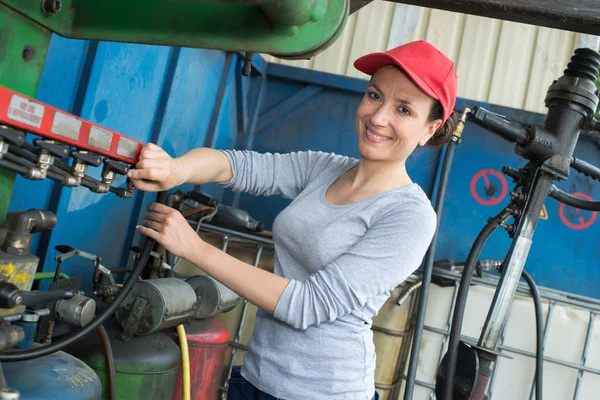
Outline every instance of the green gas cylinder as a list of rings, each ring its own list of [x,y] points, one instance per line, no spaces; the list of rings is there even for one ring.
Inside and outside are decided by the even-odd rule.
[[[130,400],[162,400],[171,398],[174,388],[181,359],[179,347],[168,337],[164,334],[159,332],[144,336],[135,336],[126,343],[117,337],[123,331],[113,315],[104,324],[112,346],[115,364],[116,378],[116,391],[117,399]],[[94,334],[90,334],[83,340],[76,343],[65,350],[91,367],[101,379],[103,388],[103,399],[106,399],[107,392],[105,359],[99,338]]]

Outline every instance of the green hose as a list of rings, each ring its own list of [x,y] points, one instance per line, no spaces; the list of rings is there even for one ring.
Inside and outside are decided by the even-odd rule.
[[[34,275],[34,280],[53,279],[56,273],[52,272],[39,272]],[[60,278],[65,279],[69,279],[69,276],[66,274],[61,272],[59,275]]]

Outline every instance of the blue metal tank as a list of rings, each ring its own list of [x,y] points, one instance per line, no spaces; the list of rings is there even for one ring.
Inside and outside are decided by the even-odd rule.
[[[20,392],[20,400],[99,400],[102,395],[102,385],[94,370],[78,359],[64,352],[60,351],[50,355],[35,359],[19,362],[8,362],[2,363],[2,368],[6,377],[8,387],[16,389]]]

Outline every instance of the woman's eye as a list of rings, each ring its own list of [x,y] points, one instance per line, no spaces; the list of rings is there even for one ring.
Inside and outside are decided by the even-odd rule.
[[[410,109],[404,106],[403,107],[399,107],[398,110],[401,114],[408,115],[410,115],[411,114]]]
[[[368,94],[369,98],[373,99],[374,100],[380,100],[380,98],[379,94],[378,94],[374,92],[369,92]]]

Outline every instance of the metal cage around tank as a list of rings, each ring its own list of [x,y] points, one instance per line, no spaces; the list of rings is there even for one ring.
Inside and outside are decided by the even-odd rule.
[[[544,355],[544,361],[567,368],[577,373],[572,394],[573,400],[581,400],[583,378],[586,373],[600,376],[600,366],[590,365],[590,348],[595,337],[600,335],[600,301],[589,298],[542,287],[540,291],[546,309],[544,329],[544,343],[550,333],[552,318],[558,307],[571,311],[576,310],[587,315],[587,325],[585,332],[582,351],[578,362],[573,362],[549,355]],[[376,381],[376,388],[384,399],[397,399],[402,393],[402,389],[406,376],[407,359],[410,351],[410,341],[414,328],[414,319],[421,281],[419,269],[400,285],[388,301],[396,303],[400,307],[408,307],[408,319],[405,329],[400,330],[385,328],[374,323],[372,329],[375,335],[383,335],[403,338],[401,348],[393,365],[379,366],[377,368],[390,368],[394,371],[392,383]],[[273,241],[268,238],[235,231],[207,224],[201,224],[200,231],[220,236],[222,250],[227,252],[232,242],[240,242],[254,246],[254,266],[258,268],[265,249],[273,249]],[[250,318],[248,314],[248,302],[244,301],[241,306],[242,310],[229,343],[231,361],[226,364],[221,386],[222,399],[226,399],[227,381],[230,375],[236,353],[247,350],[247,345],[241,342],[242,331]],[[419,369],[434,370],[438,365],[446,349],[452,315],[450,310],[446,315],[445,326],[441,328],[426,321],[424,329],[427,335],[434,335],[442,338],[442,344],[437,357],[429,362],[421,361]],[[441,290],[452,290],[449,302],[432,304],[439,300],[435,291],[430,295],[428,311],[433,307],[453,309],[461,274],[438,267],[434,267],[433,277],[443,278],[452,282],[451,286]],[[511,368],[517,360],[501,359],[490,381],[490,399],[504,399],[503,394],[496,384],[498,375]],[[523,356],[529,359],[535,358],[535,352],[506,344],[503,339],[500,349],[503,353]],[[472,283],[483,288],[492,288],[497,285],[498,276],[485,272],[482,278],[474,277]],[[420,392],[423,398],[434,398],[434,380],[419,379],[419,372],[415,385],[425,390]],[[533,308],[528,287],[522,282],[518,289],[518,298],[525,301],[533,314]],[[519,326],[523,334],[535,337],[533,321],[523,321],[532,325],[529,331],[526,326]],[[534,382],[532,378],[528,392],[525,398],[532,399]],[[477,338],[467,334],[462,337],[468,341],[476,342]],[[600,365],[600,359],[592,361]],[[414,398],[420,398],[418,391]],[[190,221],[194,228],[196,222]]]

